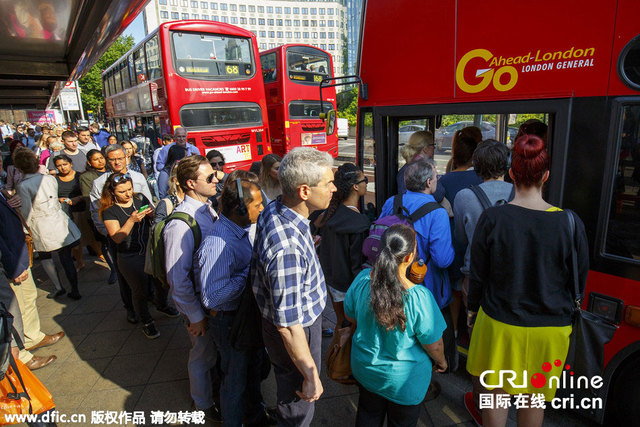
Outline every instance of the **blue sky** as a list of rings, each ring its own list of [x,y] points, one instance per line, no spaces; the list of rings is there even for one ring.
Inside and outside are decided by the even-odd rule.
[[[123,31],[123,35],[132,35],[134,38],[134,43],[137,43],[143,39],[145,35],[144,30],[143,13],[141,12],[127,28]]]

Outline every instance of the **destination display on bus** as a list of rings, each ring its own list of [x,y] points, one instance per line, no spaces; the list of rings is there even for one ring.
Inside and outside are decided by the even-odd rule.
[[[172,42],[175,70],[181,75],[185,77],[241,79],[252,76],[255,68],[251,52],[251,41],[247,38],[180,32],[172,32]]]
[[[323,78],[329,77],[330,73],[329,56],[315,49],[311,49],[304,47],[296,47],[295,49],[291,48],[287,50],[287,73],[290,80],[298,82],[308,82],[317,84],[321,82]]]

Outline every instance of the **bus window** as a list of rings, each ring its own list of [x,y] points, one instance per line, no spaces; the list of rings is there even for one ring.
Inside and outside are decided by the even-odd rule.
[[[182,126],[191,129],[197,129],[218,128],[225,129],[252,126],[262,126],[262,114],[260,106],[256,103],[244,102],[218,102],[214,103],[189,104],[182,107],[180,111],[180,119]]]
[[[147,62],[148,76],[149,80],[155,79],[161,76],[162,72],[160,58],[160,53],[158,47],[158,42],[157,35],[149,39],[145,44],[146,58]]]
[[[606,229],[605,253],[634,260],[640,262],[640,109],[640,105],[624,106],[620,125],[621,135],[620,148],[616,158],[617,164],[614,170],[615,174],[613,185],[612,204]]]
[[[122,86],[121,73],[115,69],[113,71],[113,75],[115,83],[115,92],[118,93],[122,92],[123,88]]]
[[[287,67],[289,79],[296,82],[319,83],[322,79],[330,76],[330,62],[328,54],[311,47],[298,46],[287,49]]]
[[[172,45],[174,61],[174,67],[182,77],[217,78],[239,79],[251,77],[254,72],[253,60],[251,52],[251,40],[247,38],[178,32],[172,32]]]
[[[276,81],[277,77],[277,54],[275,52],[261,56],[261,64],[264,84],[265,83]]]
[[[135,80],[137,84],[144,83],[147,79],[146,63],[144,54],[144,50],[142,48],[133,53],[135,72]]]
[[[362,133],[360,137],[362,138],[361,144],[363,148],[361,166],[368,179],[367,192],[364,199],[365,205],[361,208],[366,209],[369,203],[375,205],[376,200],[375,197],[375,166],[376,162],[375,155],[375,146],[373,122],[373,114],[370,112],[365,112],[360,116]]]
[[[320,102],[316,101],[293,101],[289,103],[289,119],[300,119],[319,118],[320,110]],[[323,105],[324,113],[327,113],[333,106],[329,103],[324,103]]]

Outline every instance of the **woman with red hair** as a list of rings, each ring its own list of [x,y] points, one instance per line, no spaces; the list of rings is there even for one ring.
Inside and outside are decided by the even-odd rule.
[[[545,142],[539,137],[531,134],[522,136],[515,141],[509,173],[515,184],[515,197],[513,201],[502,206],[489,208],[479,217],[470,252],[469,326],[474,324],[466,369],[473,375],[481,377],[486,393],[491,394],[492,407],[482,409],[483,426],[505,426],[508,414],[508,406],[494,404],[502,394],[507,401],[510,395],[523,395],[518,412],[518,425],[541,426],[544,416],[544,409],[531,404],[531,395],[543,395],[544,400],[551,401],[555,396],[557,384],[547,381],[551,376],[561,376],[568,349],[571,330],[573,303],[572,247],[577,247],[579,283],[584,290],[588,268],[588,246],[583,224],[577,216],[575,236],[569,225],[568,213],[547,203],[542,196],[543,185],[549,179],[549,158]],[[502,381],[501,374],[504,370],[514,371],[518,377],[512,382]],[[541,387],[543,375],[546,381]]]

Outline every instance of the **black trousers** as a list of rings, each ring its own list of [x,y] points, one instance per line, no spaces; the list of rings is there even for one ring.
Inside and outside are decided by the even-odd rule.
[[[117,258],[117,262],[118,270],[125,279],[130,289],[130,293],[132,297],[132,302],[135,312],[143,323],[147,324],[153,321],[153,319],[149,312],[148,306],[149,284],[149,276],[144,272],[145,256],[134,253],[118,253]],[[167,299],[168,291],[159,282],[155,282],[156,284],[155,295],[156,299],[155,303],[157,308],[163,308],[167,306]]]
[[[125,278],[121,273],[118,267],[117,246],[111,238],[107,237],[107,241],[108,251],[114,264],[117,274],[121,298],[125,309],[129,312],[135,312],[133,306],[131,289]]]
[[[421,404],[413,405],[401,405],[390,401],[381,396],[367,390],[363,387],[359,386],[360,390],[358,404],[356,422],[356,426],[361,427],[382,427],[386,417],[388,427],[408,427],[416,426],[419,418],[421,408]]]

